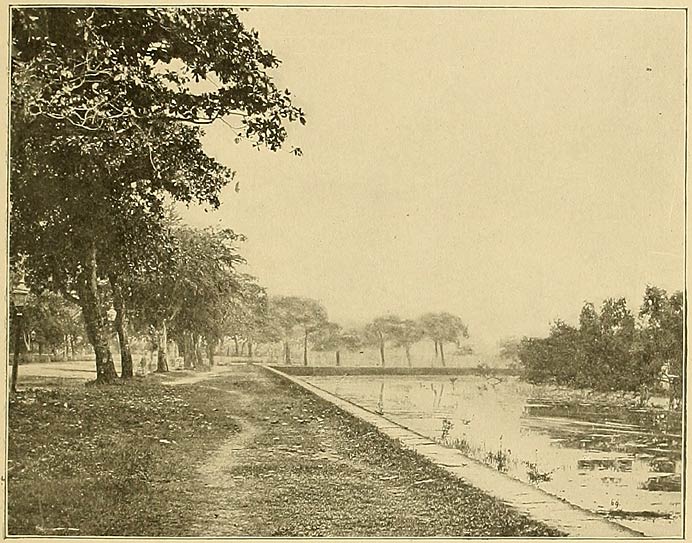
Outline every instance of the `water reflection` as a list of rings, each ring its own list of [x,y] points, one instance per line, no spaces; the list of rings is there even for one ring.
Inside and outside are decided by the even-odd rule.
[[[514,378],[494,378],[475,376],[451,377],[387,377],[377,380],[355,377],[309,377],[309,381],[338,395],[381,413],[422,434],[451,446],[516,478],[538,485],[545,490],[577,505],[615,517],[620,522],[649,535],[662,536],[677,536],[681,534],[681,445],[682,423],[681,414],[659,409],[630,408],[601,402],[597,397],[572,402],[563,392],[545,387],[533,387]]]

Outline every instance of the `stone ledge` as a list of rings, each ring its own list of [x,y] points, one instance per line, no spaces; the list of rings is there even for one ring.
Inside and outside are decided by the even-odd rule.
[[[603,518],[592,512],[566,502],[538,488],[512,478],[475,460],[464,455],[459,451],[445,447],[434,442],[427,437],[395,423],[382,415],[373,412],[309,383],[271,367],[263,365],[264,369],[278,375],[342,409],[352,415],[371,424],[385,435],[400,442],[404,446],[429,460],[469,484],[499,499],[508,505],[536,520],[566,533],[571,537],[588,538],[610,538],[621,539],[644,538],[644,534]]]

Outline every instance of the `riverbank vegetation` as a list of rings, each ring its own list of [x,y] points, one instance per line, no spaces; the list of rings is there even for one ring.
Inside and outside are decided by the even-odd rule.
[[[605,300],[599,309],[589,302],[583,306],[577,327],[559,320],[552,325],[549,336],[545,338],[525,338],[513,347],[505,346],[505,352],[513,354],[519,362],[525,379],[533,383],[548,383],[604,391],[614,390],[636,392],[642,405],[646,404],[654,391],[668,393],[671,407],[679,407],[682,395],[684,343],[684,301],[682,292],[668,293],[660,287],[648,286],[637,314],[629,310],[625,298]]]

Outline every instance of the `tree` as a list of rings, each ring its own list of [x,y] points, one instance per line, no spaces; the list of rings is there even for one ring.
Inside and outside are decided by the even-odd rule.
[[[70,357],[70,346],[74,344],[75,338],[84,332],[78,320],[79,316],[78,308],[55,293],[47,291],[38,294],[30,293],[23,309],[23,339],[25,351],[32,351],[34,346],[38,346],[38,354],[49,352],[56,356],[60,350],[64,359]],[[12,350],[16,347],[13,344],[14,333],[9,334]],[[13,322],[10,330],[14,329]]]
[[[284,352],[283,357],[286,364],[291,365],[291,354],[289,342],[296,324],[295,315],[298,312],[297,301],[296,297],[282,296],[272,296],[269,301],[269,318],[273,328],[280,331],[281,338],[283,342],[283,348]]]
[[[238,355],[238,340],[243,337],[248,346],[248,355],[251,359],[253,355],[253,342],[259,338],[266,338],[270,333],[268,326],[268,301],[265,289],[259,285],[256,278],[247,274],[236,274],[237,289],[226,302],[222,325],[224,335],[229,335],[234,339],[236,348],[236,355]],[[276,340],[275,333],[272,340]]]
[[[138,318],[142,324],[154,328],[158,349],[157,371],[168,371],[166,349],[169,333],[178,339],[183,348],[187,367],[201,365],[200,349],[205,342],[210,363],[214,362],[214,350],[225,334],[228,316],[241,292],[242,278],[234,268],[245,260],[238,254],[237,243],[245,238],[229,229],[197,229],[185,226],[178,226],[172,229],[173,254],[170,266],[143,277],[132,285],[133,304],[137,300]]]
[[[316,332],[328,323],[328,319],[326,310],[318,301],[307,298],[299,298],[296,305],[297,311],[294,316],[296,324],[301,328],[303,335],[303,362],[306,367],[308,364],[308,341],[310,334]]]
[[[97,382],[107,382],[116,377],[108,342],[102,284],[106,280],[130,261],[123,251],[127,246],[112,235],[135,225],[132,238],[156,226],[165,194],[183,202],[198,201],[216,208],[220,189],[232,179],[233,173],[205,154],[201,146],[201,126],[232,114],[243,124],[236,136],[277,151],[286,138],[285,122],[304,121],[303,112],[291,105],[289,92],[277,90],[268,72],[278,66],[278,60],[260,46],[256,31],[247,31],[233,11],[221,9],[170,9],[21,8],[12,10],[11,239],[12,255],[26,254],[30,281],[34,287],[58,290],[81,306],[88,336],[96,354]],[[194,80],[213,80],[218,87],[208,92],[194,93],[189,84]],[[123,210],[141,208],[142,222],[130,221]]]
[[[341,337],[343,330],[339,324],[331,322],[327,322],[315,335],[313,349],[317,351],[335,351],[336,366],[340,366],[340,359]]]
[[[401,321],[398,325],[392,329],[395,345],[404,348],[407,361],[409,367],[412,366],[410,347],[416,343],[422,340],[425,334],[421,324],[410,319],[406,319]]]
[[[669,296],[665,290],[651,285],[647,285],[639,314],[644,322],[643,334],[645,341],[645,351],[654,362],[653,366],[659,374],[663,373],[669,384],[670,405],[677,408],[682,398],[683,383],[685,375],[684,352],[685,303],[682,291],[677,291]]]
[[[438,346],[442,364],[445,365],[444,342],[452,342],[458,345],[461,339],[469,337],[468,328],[460,318],[449,313],[443,312],[438,313],[428,313],[421,316],[420,322],[426,336],[433,340],[436,346],[436,354]]]
[[[295,328],[300,328],[303,341],[303,359],[304,365],[308,365],[308,357],[307,353],[309,336],[327,324],[327,313],[323,306],[316,300],[294,296],[275,296],[270,301],[270,317],[278,328],[282,331],[284,343],[284,359],[287,364],[291,364],[289,341]]]
[[[519,362],[519,354],[521,347],[521,340],[517,338],[512,337],[503,339],[499,343],[499,354],[500,358],[506,361],[510,364],[514,364]]]
[[[378,346],[381,360],[381,365],[385,367],[385,350],[386,342],[390,340],[395,340],[398,332],[402,326],[402,321],[397,315],[386,315],[375,319],[364,328],[364,337],[366,342]]]
[[[554,382],[560,384],[574,384],[579,369],[580,347],[580,331],[561,320],[557,320],[551,324],[549,336],[545,338],[523,338],[519,346],[518,355],[523,371],[523,378],[533,383]]]
[[[315,335],[313,348],[318,351],[334,351],[335,355],[335,363],[337,367],[341,365],[341,350],[354,351],[360,348],[362,340],[357,331],[353,330],[344,330],[338,323],[329,322],[320,328]]]

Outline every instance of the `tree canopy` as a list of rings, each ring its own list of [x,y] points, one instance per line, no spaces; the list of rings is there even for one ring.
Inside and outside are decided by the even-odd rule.
[[[306,122],[302,111],[291,103],[290,91],[277,89],[269,72],[279,65],[278,58],[261,46],[257,32],[245,28],[234,10],[213,8],[73,8],[16,8],[12,10],[11,223],[11,251],[14,256],[26,255],[27,275],[33,288],[58,291],[81,305],[89,338],[96,352],[98,381],[108,381],[114,377],[99,282],[108,277],[120,290],[122,277],[157,265],[156,249],[165,237],[164,223],[166,198],[218,207],[220,189],[232,180],[234,172],[206,154],[201,144],[202,126],[231,115],[241,124],[228,143],[244,140],[278,151],[287,137],[286,122]]]
[[[554,322],[547,338],[523,338],[518,353],[525,377],[531,382],[551,382],[578,387],[586,387],[602,390],[617,390],[638,391],[645,387],[650,389],[659,386],[662,380],[667,381],[672,403],[678,402],[681,396],[683,357],[683,299],[681,291],[668,296],[665,290],[648,285],[638,316],[631,312],[624,298],[605,299],[598,311],[592,302],[583,304],[577,328],[559,320]]]
[[[469,335],[467,326],[460,317],[446,312],[440,312],[438,313],[425,313],[420,319],[425,335],[435,342],[436,352],[439,345],[441,360],[444,366],[445,361],[444,348],[444,343],[452,342],[458,345],[462,338],[468,338]]]

